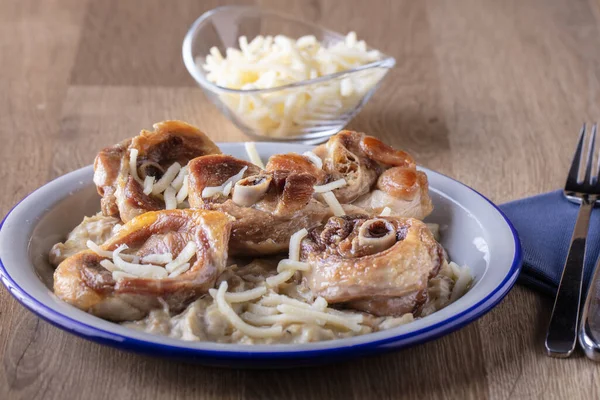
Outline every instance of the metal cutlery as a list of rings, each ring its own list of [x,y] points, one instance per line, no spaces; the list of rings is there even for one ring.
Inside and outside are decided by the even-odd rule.
[[[570,356],[575,348],[577,341],[585,255],[586,240],[591,212],[600,195],[600,183],[598,179],[598,165],[592,175],[592,170],[595,140],[598,125],[594,124],[588,135],[585,123],[581,130],[579,141],[573,159],[564,189],[564,195],[570,201],[580,204],[580,206],[569,249],[556,297],[547,333],[545,344],[548,356],[565,358]],[[584,161],[582,155],[586,138],[588,143],[588,150]],[[578,179],[581,166],[586,170],[583,180]]]
[[[581,321],[579,331],[579,343],[587,357],[595,361],[600,361],[600,270],[600,257],[595,267],[593,278],[590,283],[581,315]]]

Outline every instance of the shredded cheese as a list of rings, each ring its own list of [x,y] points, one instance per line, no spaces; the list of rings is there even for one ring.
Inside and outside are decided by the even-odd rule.
[[[100,265],[106,269],[111,272],[114,272],[119,270],[114,264],[113,262],[107,259],[104,259],[100,261]]]
[[[165,191],[171,184],[178,174],[181,169],[181,165],[177,162],[175,162],[168,168],[160,179],[154,184],[152,192],[154,195],[159,194]]]
[[[288,270],[299,271],[308,271],[310,268],[309,264],[304,262],[296,261],[288,259],[282,259],[278,264],[277,268],[277,272],[280,273]]]
[[[113,256],[113,252],[111,251],[104,250],[99,246],[89,239],[86,243],[86,246],[91,250],[98,255],[102,257],[108,258],[112,258]],[[127,261],[133,261],[135,256],[126,254],[121,254],[121,258]]]
[[[202,65],[208,80],[222,87],[241,90],[268,89],[342,72],[380,60],[382,55],[376,50],[368,50],[365,41],[355,39],[355,33],[350,32],[344,41],[320,43],[315,36],[305,36],[295,39],[283,35],[271,36],[257,36],[249,42],[245,36],[238,37],[239,48],[228,48],[223,56],[217,47],[211,48]],[[355,76],[351,74],[340,79],[325,80],[316,87],[296,88],[288,91],[246,94],[222,93],[220,98],[238,118],[258,133],[274,137],[293,136],[322,125],[324,118],[329,121],[342,119],[345,113],[351,112],[386,73],[382,68],[365,69]]]
[[[323,185],[313,186],[315,193],[321,193],[330,192],[336,189],[343,187],[347,185],[347,181],[343,178]]]
[[[180,204],[184,202],[187,198],[188,197],[189,185],[189,176],[185,175],[183,179],[183,181],[176,196],[177,203]]]
[[[142,262],[147,263],[162,264],[166,264],[172,261],[173,257],[171,253],[163,253],[161,254],[149,254],[145,256],[142,257]]]
[[[303,156],[307,157],[311,163],[313,163],[317,168],[322,169],[323,165],[323,163],[320,157],[319,157],[314,153],[310,151],[307,151],[303,153]]]
[[[245,142],[245,148],[248,155],[250,161],[262,169],[266,168],[260,157],[256,148],[256,146],[254,142]]]
[[[361,327],[357,321],[357,319],[349,319],[339,315],[335,315],[328,313],[311,309],[291,306],[292,305],[283,304],[276,307],[283,314],[288,314],[308,317],[314,320],[322,320],[332,325],[344,328],[357,332],[361,330]],[[362,323],[362,315],[360,321]]]
[[[143,182],[143,193],[147,195],[151,194],[165,202],[165,209],[170,210],[180,208],[189,208],[189,204],[185,204],[188,196],[188,177],[189,171],[187,165],[182,167],[179,163],[175,162],[167,169],[161,178],[157,182],[155,177],[150,175],[146,176]]]
[[[232,182],[228,182],[223,189],[223,195],[228,197],[231,192],[233,186]]]
[[[179,254],[176,259],[166,264],[164,268],[168,272],[174,272],[174,270],[184,264],[189,262],[196,253],[197,247],[196,243],[192,241],[189,241]]]
[[[271,293],[267,296],[263,297],[260,301],[261,305],[269,307],[275,307],[283,304],[287,304],[293,306],[303,308],[311,308],[311,305],[284,295],[273,293]]]
[[[187,165],[186,165],[179,170],[179,172],[175,178],[171,183],[171,185],[176,191],[180,191],[184,182],[185,178],[187,177],[189,173],[189,169]]]
[[[220,186],[216,187],[205,187],[202,192],[202,198],[209,198],[214,196],[218,194],[222,194],[224,189],[224,186]]]
[[[130,149],[129,160],[129,168],[130,174],[136,181],[141,183],[142,182],[140,178],[138,173],[137,164],[138,150],[134,148]]]
[[[259,304],[253,303],[248,303],[247,308],[248,312],[258,315],[273,315],[278,314],[278,312],[276,308],[263,306]]]
[[[289,249],[289,260],[294,261],[300,261],[300,249],[301,241],[308,235],[308,231],[304,228],[294,233],[290,238]]]
[[[225,298],[229,303],[240,303],[249,301],[257,299],[266,294],[267,290],[266,286],[259,286],[252,289],[246,291],[240,292],[230,292],[226,293]],[[215,299],[217,295],[217,289],[209,289],[209,294]]]
[[[254,337],[268,338],[269,337],[277,337],[282,334],[282,330],[281,326],[273,326],[266,328],[261,328],[250,325],[243,321],[235,312],[231,306],[226,300],[225,295],[227,291],[228,285],[226,281],[223,281],[220,285],[216,295],[216,302],[219,310],[236,329],[249,336]]]
[[[165,209],[168,210],[172,210],[177,208],[177,200],[175,190],[172,186],[168,186],[164,192]]]
[[[247,166],[244,166],[237,174],[231,177],[227,180],[220,186],[214,187],[205,187],[202,192],[202,198],[209,198],[221,193],[227,196],[228,196],[232,188],[238,181],[242,179],[245,172],[248,168]]]
[[[268,277],[266,280],[267,285],[270,287],[276,287],[284,283],[293,277],[296,271],[292,269],[288,269],[281,272],[274,276]]]
[[[312,308],[314,308],[318,310],[323,311],[328,308],[328,303],[323,297],[319,296],[314,302],[312,306]]]
[[[246,321],[255,325],[272,325],[277,324],[306,323],[315,323],[321,326],[325,325],[325,321],[319,320],[312,317],[296,314],[287,314],[267,315],[253,314],[255,313],[246,312],[241,315],[242,319]]]
[[[118,272],[117,276],[121,279],[125,277],[138,277],[156,279],[170,278],[178,276],[184,273],[190,269],[190,265],[189,261],[195,253],[196,246],[194,242],[188,242],[176,260],[173,260],[172,253],[156,254],[148,254],[141,259],[144,264],[140,264],[140,260],[140,256],[125,254],[121,253],[129,247],[124,244],[120,246],[113,251],[108,251],[104,250],[93,242],[88,240],[87,246],[98,255],[106,258],[100,261],[100,265],[113,273]],[[166,264],[164,268],[156,264]]]
[[[382,213],[378,215],[381,217],[389,217],[392,213],[392,209],[388,207],[386,207],[380,212]]]
[[[150,195],[152,192],[155,181],[155,179],[153,176],[147,175],[144,180],[143,189],[143,193],[147,195]]]
[[[190,263],[185,263],[181,265],[173,269],[173,270],[168,276],[169,278],[173,278],[178,276],[186,272],[190,269]]]
[[[328,205],[332,211],[335,216],[341,216],[345,215],[345,212],[343,208],[333,193],[334,192],[326,192],[321,194],[321,195],[323,199]]]
[[[128,262],[123,259],[120,254],[123,250],[127,249],[128,245],[122,245],[113,251],[113,262],[120,270],[139,277],[157,279],[161,279],[167,277],[167,272],[164,268],[151,264],[137,264],[132,262]]]

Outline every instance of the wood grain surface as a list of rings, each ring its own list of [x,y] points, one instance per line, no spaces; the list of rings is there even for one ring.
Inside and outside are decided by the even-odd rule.
[[[580,124],[600,117],[600,12],[594,0],[438,0],[418,1],[266,0],[243,2],[284,10],[342,32],[354,30],[370,44],[396,57],[397,65],[373,99],[349,126],[376,135],[412,153],[422,165],[459,179],[499,203],[561,187]],[[44,322],[18,304],[5,289],[0,289],[0,399],[302,399],[400,399],[600,399],[600,368],[579,354],[568,360],[550,359],[544,355],[543,339],[552,301],[518,285],[497,308],[476,322],[446,337],[405,351],[317,368],[270,371],[225,370],[173,362],[121,352],[76,338]],[[243,141],[242,133],[216,111],[184,69],[180,54],[181,41],[189,25],[205,10],[230,2],[211,0],[145,1],[27,0],[0,1],[0,182],[0,215],[6,214],[20,198],[52,178],[91,163],[97,150],[134,134],[165,118],[183,118],[223,141]]]

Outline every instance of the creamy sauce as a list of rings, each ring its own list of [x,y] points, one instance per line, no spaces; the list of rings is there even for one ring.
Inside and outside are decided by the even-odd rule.
[[[67,239],[64,243],[58,243],[53,246],[49,253],[49,260],[51,265],[56,267],[67,258],[83,250],[87,249],[86,243],[88,239],[99,245],[103,243],[115,233],[115,227],[118,228],[121,221],[119,219],[105,216],[99,213],[91,217],[84,217],[83,221],[68,234]]]
[[[280,337],[262,338],[250,337],[234,328],[219,310],[215,300],[210,295],[206,295],[191,304],[186,310],[177,315],[171,315],[166,307],[154,310],[143,320],[122,323],[127,327],[173,338],[190,341],[207,341],[223,343],[250,344],[266,344],[305,343],[345,338],[388,329],[412,322],[415,318],[410,313],[399,317],[376,317],[362,312],[364,319],[359,332],[328,325],[322,326],[310,323],[298,323],[282,324],[283,332]],[[241,269],[233,265],[221,276],[220,280],[226,280],[229,284],[231,292],[239,292],[251,289],[264,283],[265,279],[275,273],[272,267],[276,262],[265,260],[256,260]],[[429,299],[423,308],[425,316],[448,305],[454,280],[452,269],[445,263],[437,277],[431,280],[428,292]],[[300,277],[279,287],[277,292],[309,304],[312,303],[312,293],[301,284]],[[242,315],[248,311],[249,303],[260,304],[259,300],[250,302],[231,304],[237,315]],[[358,315],[355,311],[338,310],[338,312],[349,315]]]
[[[144,319],[122,323],[122,325],[137,330],[187,341],[205,341],[242,344],[297,344],[345,338],[393,328],[414,321],[413,315],[409,313],[398,317],[376,317],[367,313],[362,313],[352,310],[333,310],[337,315],[350,317],[360,315],[363,319],[358,330],[352,330],[326,323],[296,322],[290,323],[278,322],[273,325],[282,327],[282,333],[278,337],[250,337],[234,327],[220,310],[215,300],[207,293],[192,303],[180,314],[172,314],[165,303],[162,308],[152,310]],[[120,227],[120,219],[98,215],[87,217],[68,235],[66,242],[54,245],[49,256],[51,264],[56,266],[66,258],[88,248],[86,242],[90,240],[100,245],[117,232]],[[241,268],[234,264],[227,268],[217,281],[217,288],[222,281],[227,281],[229,288],[228,292],[241,292],[265,285],[266,279],[277,274],[276,269],[279,258],[272,257],[253,261]],[[427,301],[422,309],[421,316],[426,316],[450,304],[453,289],[458,278],[457,272],[462,270],[454,264],[445,261],[437,276],[429,281]],[[273,294],[281,294],[310,305],[315,300],[312,292],[302,284],[300,272],[288,282],[275,288],[269,288],[266,295]],[[232,303],[231,306],[237,315],[243,318],[251,306],[261,306],[263,298],[241,303]],[[429,228],[437,233],[434,225]]]

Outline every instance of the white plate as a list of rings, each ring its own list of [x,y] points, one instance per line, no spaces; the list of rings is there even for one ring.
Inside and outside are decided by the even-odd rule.
[[[57,299],[51,291],[52,269],[47,260],[48,251],[54,243],[64,240],[65,235],[82,220],[83,216],[95,214],[99,209],[99,198],[92,180],[93,169],[89,166],[65,175],[43,186],[22,200],[6,217],[0,227],[0,278],[9,291],[26,307],[55,326],[87,339],[126,350],[195,361],[207,364],[240,367],[259,367],[292,366],[336,361],[342,359],[403,348],[427,341],[461,328],[490,310],[504,297],[514,284],[521,268],[521,251],[517,234],[509,221],[493,203],[472,189],[448,177],[426,169],[435,210],[427,220],[441,224],[442,243],[453,261],[470,266],[475,278],[474,285],[470,291],[451,305],[433,314],[406,325],[380,332],[344,339],[305,344],[267,345],[241,345],[206,342],[188,342],[150,334],[126,328],[88,314]],[[272,143],[257,143],[257,148],[264,161],[270,154],[295,151],[301,153],[311,148],[305,145]],[[219,145],[224,153],[247,159],[243,143],[227,143]]]

